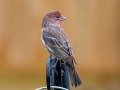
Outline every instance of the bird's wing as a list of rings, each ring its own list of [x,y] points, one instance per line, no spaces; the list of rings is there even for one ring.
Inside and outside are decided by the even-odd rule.
[[[42,39],[44,40],[46,48],[50,50],[50,51],[54,53],[54,55],[60,57],[62,59],[67,59],[71,56],[73,56],[73,54],[69,43],[65,33],[64,32],[62,28],[58,27],[52,27],[50,28],[43,28],[42,35]]]

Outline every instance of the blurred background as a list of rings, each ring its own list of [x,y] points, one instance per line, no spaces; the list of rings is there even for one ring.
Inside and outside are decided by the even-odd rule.
[[[41,28],[41,24],[43,16],[47,13],[52,10],[57,10],[61,12],[67,19],[60,24],[64,29],[70,42],[72,48],[77,62],[76,69],[78,73],[81,78],[83,85],[77,88],[71,88],[71,90],[120,90],[120,0],[51,0],[0,0],[0,90],[33,90],[37,88],[42,86],[46,86],[46,75],[45,71],[46,65],[46,59],[49,55],[44,48],[40,39]]]

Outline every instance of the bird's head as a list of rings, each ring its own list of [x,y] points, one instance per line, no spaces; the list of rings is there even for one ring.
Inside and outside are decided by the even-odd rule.
[[[59,11],[53,10],[55,11],[52,11],[48,13],[44,16],[43,21],[42,23],[46,24],[44,23],[48,24],[46,23],[56,24],[60,24],[61,20],[62,21],[67,19],[63,16],[61,14]]]

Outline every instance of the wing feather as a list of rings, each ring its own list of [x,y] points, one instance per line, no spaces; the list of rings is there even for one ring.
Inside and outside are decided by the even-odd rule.
[[[73,56],[73,54],[69,43],[65,33],[62,28],[61,28],[58,26],[54,27],[56,26],[52,27],[52,26],[49,28],[43,28],[42,33],[42,39],[44,40],[45,46],[48,50],[49,52],[50,53],[51,53],[58,57],[62,59],[64,59],[64,60],[69,58],[69,56]]]

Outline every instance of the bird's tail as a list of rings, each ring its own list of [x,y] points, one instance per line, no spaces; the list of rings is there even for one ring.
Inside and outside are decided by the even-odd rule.
[[[82,83],[76,71],[75,72],[75,68],[73,64],[72,66],[66,63],[66,64],[69,74],[72,86],[73,87],[77,87],[79,84],[79,87]]]

